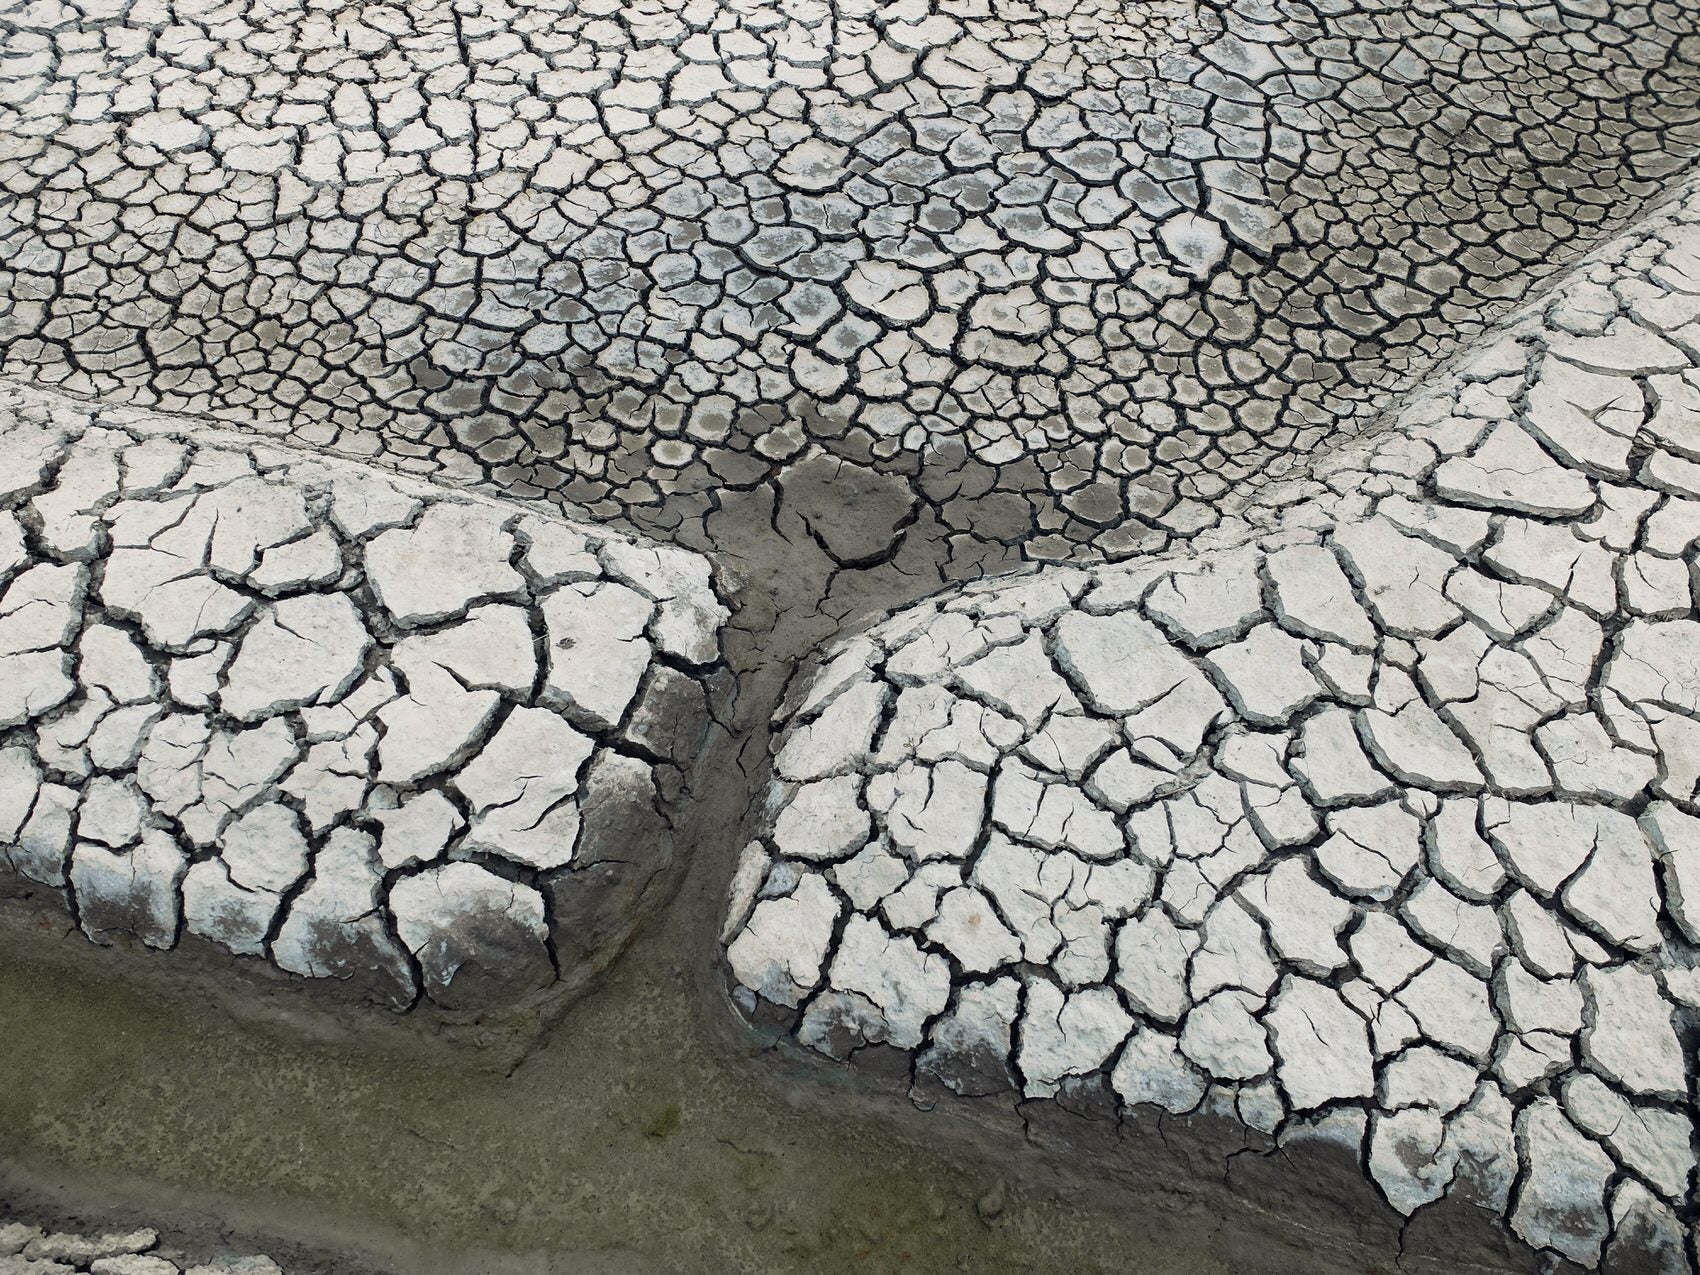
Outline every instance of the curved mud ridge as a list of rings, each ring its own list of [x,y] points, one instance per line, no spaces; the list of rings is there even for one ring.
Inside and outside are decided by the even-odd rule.
[[[1668,208],[1588,258],[1560,286],[1459,361],[1376,435],[1316,458],[1307,478],[1277,484],[1184,550],[1110,568],[1051,567],[945,591],[829,648],[781,709],[769,793],[736,874],[726,947],[735,998],[811,1050],[853,1063],[870,1045],[903,1051],[910,1095],[1059,1102],[1124,1123],[1166,1111],[1170,1137],[1203,1116],[1244,1125],[1250,1148],[1334,1142],[1405,1216],[1448,1196],[1503,1214],[1522,1240],[1586,1267],[1687,1269],[1692,1261],[1700,870],[1700,572],[1700,351],[1691,340],[1700,258],[1700,195],[1689,185]]]
[[[445,1014],[560,1001],[608,963],[674,878],[673,829],[709,719],[709,699],[725,685],[717,632],[726,615],[705,560],[686,551],[284,447],[246,447],[228,431],[6,387],[0,438],[0,534],[9,544],[0,612],[2,843],[11,892],[69,915],[91,940],[171,951],[184,940],[335,986],[344,997],[406,1012],[422,1002]]]
[[[9,1213],[84,1233],[158,1223],[178,1261],[262,1248],[296,1270],[1121,1269],[1139,1251],[1169,1270],[1681,1270],[1694,1263],[1693,729],[1697,279],[1686,174],[1700,140],[1700,48],[1692,5],[931,5],[21,6],[0,14],[0,359],[9,446],[42,463],[4,467],[18,549],[2,570],[10,677],[0,807],[0,969],[0,1158]]]

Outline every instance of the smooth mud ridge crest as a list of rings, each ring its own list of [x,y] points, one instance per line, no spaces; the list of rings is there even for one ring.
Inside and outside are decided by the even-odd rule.
[[[643,1270],[682,1250],[713,1270],[1000,1261],[1097,1270],[1155,1250],[1174,1268],[1700,1271],[1700,178],[1700,11],[1691,3],[837,3],[69,4],[0,7],[0,924],[18,1089],[0,1102],[0,1209],[32,1220],[0,1231],[0,1273],[138,1275],[276,1269],[208,1256],[224,1209],[296,1271],[576,1261]],[[73,1076],[104,1055],[110,1080],[96,1148]],[[253,1199],[343,1210],[342,1231],[252,1210]],[[1090,1220],[1063,1236],[1040,1202],[1056,1197]],[[431,1164],[366,1163],[415,1138]],[[161,1003],[113,1008],[108,978]]]

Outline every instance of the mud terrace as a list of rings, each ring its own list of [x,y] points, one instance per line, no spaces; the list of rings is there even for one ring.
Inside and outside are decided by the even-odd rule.
[[[1126,1108],[1225,1109],[1270,1138],[1329,1137],[1349,1144],[1395,1208],[1407,1213],[1453,1190],[1504,1213],[1527,1242],[1592,1267],[1606,1242],[1649,1243],[1680,1267],[1692,1183],[1700,942],[1700,624],[1694,617],[1700,510],[1700,195],[1689,190],[1664,214],[1610,245],[1362,444],[1338,449],[1174,553],[1097,571],[1059,567],[971,586],[901,611],[831,651],[782,714],[763,836],[739,860],[726,956],[745,998],[797,1009],[796,1036],[835,1058],[883,1041],[960,1094],[1107,1089]]]
[[[448,1009],[522,997],[598,958],[597,941],[618,942],[670,856],[667,811],[708,724],[701,676],[717,662],[721,607],[701,558],[540,515],[523,515],[343,463],[219,445],[132,411],[85,411],[17,389],[0,390],[0,582],[0,726],[0,855],[11,873],[60,899],[95,943],[120,934],[166,949],[185,933],[309,978],[336,978],[399,1010],[423,996]]]
[[[583,1025],[640,948],[703,1002],[655,1031],[657,1057],[747,1051],[746,1076],[851,1127],[884,1111],[1032,1174],[1069,1173],[1115,1194],[1145,1172],[1277,1231],[1321,1235],[1310,1207],[1388,1216],[1393,1242],[1354,1260],[1415,1268],[1700,1273],[1700,11],[1690,3],[998,0],[176,4],[0,2],[0,923],[89,970],[267,1010],[266,1028],[421,1058],[498,1040],[504,1082]],[[270,1257],[188,1262],[149,1231],[84,1237],[0,1224],[0,1275],[277,1275]],[[653,1066],[649,1058],[587,1081],[614,1108]],[[1297,1193],[1238,1170],[1252,1162],[1306,1164]],[[53,1109],[1,1097],[0,1117],[40,1135]],[[396,1137],[366,1096],[346,1120]],[[973,1204],[988,1227],[1006,1206],[1000,1185]]]

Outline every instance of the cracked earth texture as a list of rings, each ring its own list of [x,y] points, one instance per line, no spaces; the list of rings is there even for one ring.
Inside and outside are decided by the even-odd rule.
[[[425,996],[445,1010],[516,1000],[608,960],[671,859],[670,813],[708,723],[703,681],[720,659],[716,631],[725,614],[701,557],[341,462],[242,448],[128,409],[92,409],[11,387],[0,389],[0,582],[0,859],[13,877],[62,901],[95,943],[121,935],[167,950],[185,933],[309,978],[333,978],[398,1010]]]
[[[1236,483],[1302,457],[1375,411],[1382,396],[1552,270],[1568,246],[1625,218],[1700,146],[1700,43],[1688,4],[1110,3],[553,3],[397,6],[36,3],[5,11],[0,172],[0,371],[71,391],[199,413],[656,528],[714,546],[707,521],[724,491],[765,485],[808,452],[894,476],[951,575],[972,575],[1017,559],[1122,554],[1191,530]],[[883,549],[840,527],[820,532],[842,562]]]
[[[1692,1262],[1700,968],[1700,195],[1691,185],[1668,208],[1607,247],[1420,393],[1376,436],[1332,451],[1170,553],[1098,569],[1057,566],[965,586],[904,609],[831,649],[781,710],[764,820],[737,867],[726,955],[744,1007],[782,1009],[801,1043],[840,1059],[873,1042],[913,1053],[913,1077],[961,1094],[1095,1097],[1112,1109],[1228,1112],[1268,1139],[1332,1138],[1352,1150],[1393,1207],[1407,1214],[1451,1191],[1502,1214],[1528,1244],[1593,1268],[1619,1244],[1682,1271]]]
[[[1500,1220],[1544,1264],[1693,1272],[1700,1060],[1700,290],[1700,15],[1686,3],[973,3],[75,4],[36,0],[0,16],[0,891],[108,946],[212,955],[213,979],[264,971],[266,995],[337,991],[435,1026],[525,1022],[535,1051],[700,860],[658,931],[800,1086],[824,1074],[851,1100],[889,1090],[962,1130],[1012,1112],[1028,1134],[1065,1113],[1132,1145],[1150,1128],[1203,1179],[1253,1154],[1322,1150],[1400,1216],[1459,1204]],[[55,1270],[24,1233],[0,1272]]]

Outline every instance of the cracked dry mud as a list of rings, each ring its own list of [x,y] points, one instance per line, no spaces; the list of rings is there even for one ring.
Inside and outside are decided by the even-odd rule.
[[[559,980],[578,986],[670,867],[672,812],[708,724],[706,690],[720,666],[716,629],[726,614],[700,556],[539,514],[523,515],[421,483],[284,451],[239,450],[131,411],[81,413],[26,391],[11,391],[5,440],[4,537],[14,548],[0,576],[0,723],[34,728],[0,752],[0,850],[11,873],[61,901],[97,944],[119,933],[164,950],[185,934],[309,978],[335,979],[399,1010],[423,997],[448,1010],[517,1001]]]
[[[0,1272],[166,1275],[263,1247],[295,1270],[1002,1268],[1333,1269],[1690,1271],[1700,1265],[1700,225],[1700,13],[1686,3],[877,3],[34,4],[0,11],[0,884],[5,965],[0,1211],[52,1225],[0,1229]]]

